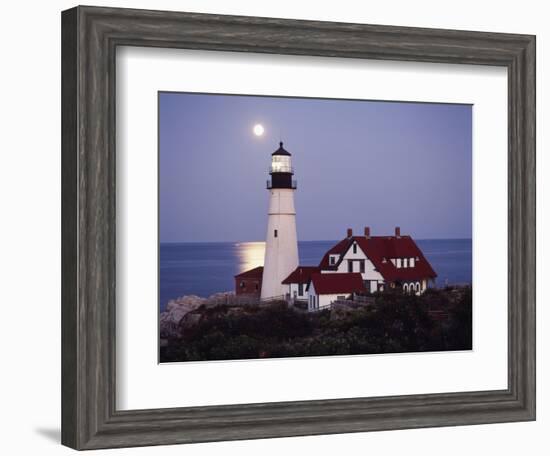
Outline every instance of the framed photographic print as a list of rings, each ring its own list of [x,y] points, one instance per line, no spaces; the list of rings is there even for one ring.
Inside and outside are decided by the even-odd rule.
[[[78,7],[62,13],[62,227],[63,231],[62,274],[62,442],[75,449],[89,449],[533,420],[535,411],[535,44],[534,36],[90,7]]]
[[[471,286],[472,282],[472,105],[455,104],[373,101],[163,92],[159,94],[159,232],[160,362],[169,362],[458,350],[472,350]],[[419,239],[415,239],[390,223],[405,218]],[[359,226],[374,213],[376,227],[364,226],[359,234],[346,226]],[[228,220],[220,230],[219,220]],[[295,145],[291,154],[288,142]],[[255,123],[254,116],[264,119]]]

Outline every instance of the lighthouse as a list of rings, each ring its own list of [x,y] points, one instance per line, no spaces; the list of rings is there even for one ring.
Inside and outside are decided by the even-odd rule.
[[[282,282],[298,265],[298,253],[296,223],[296,215],[294,203],[294,193],[296,189],[296,182],[293,178],[294,173],[291,162],[291,154],[282,147],[284,143],[280,142],[279,147],[272,155],[271,165],[269,170],[270,178],[267,182],[267,188],[270,193],[264,265],[261,292],[261,299],[278,297],[284,295],[288,288]]]

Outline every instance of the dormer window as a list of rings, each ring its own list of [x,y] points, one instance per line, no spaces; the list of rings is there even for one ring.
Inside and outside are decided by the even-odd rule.
[[[397,268],[401,268],[402,266],[402,260],[401,258],[397,258],[396,261],[396,266]]]
[[[329,265],[335,265],[337,262],[339,258],[339,255],[329,255]]]
[[[404,259],[403,260],[403,267],[406,268],[408,267],[408,259],[406,258]]]
[[[414,268],[415,264],[415,260],[414,258],[410,258],[409,261],[409,266],[412,268]]]

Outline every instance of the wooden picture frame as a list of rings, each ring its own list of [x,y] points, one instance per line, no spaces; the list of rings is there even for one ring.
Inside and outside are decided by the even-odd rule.
[[[78,7],[62,12],[62,443],[76,449],[89,449],[275,437],[535,420],[535,36],[353,24],[91,7]],[[504,390],[309,401],[118,411],[115,406],[115,219],[115,49],[121,45],[265,53],[502,66],[508,68],[508,183],[508,252],[508,388]]]

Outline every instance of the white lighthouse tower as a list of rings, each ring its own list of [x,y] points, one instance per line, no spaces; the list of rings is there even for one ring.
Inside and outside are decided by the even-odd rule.
[[[266,183],[270,194],[264,266],[261,291],[261,299],[277,297],[285,294],[286,287],[281,282],[299,265],[296,226],[296,216],[294,202],[294,193],[296,189],[296,182],[293,178],[293,169],[291,163],[291,154],[282,147],[284,143],[280,142],[280,146],[272,155],[272,160],[270,170],[271,179]]]

